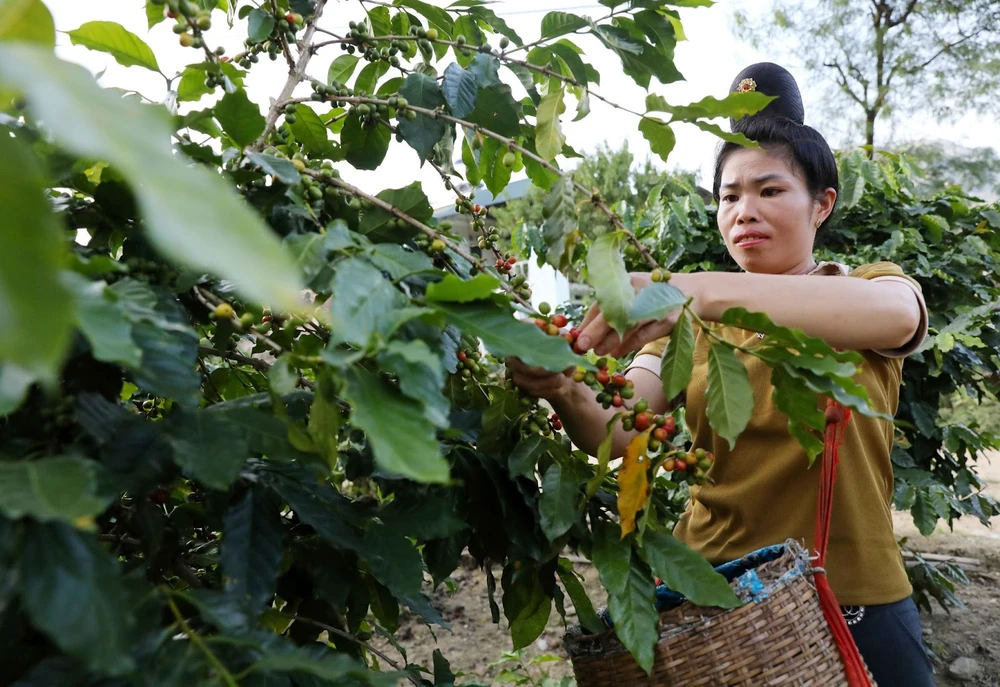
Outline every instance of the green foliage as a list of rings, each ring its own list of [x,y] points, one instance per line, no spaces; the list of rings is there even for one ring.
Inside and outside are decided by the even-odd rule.
[[[594,32],[639,84],[677,79],[671,56],[681,25],[671,10],[622,9],[611,23],[548,15],[541,40],[515,75],[530,95],[518,103],[499,68],[513,59],[479,44],[495,34],[522,42],[492,10],[467,2],[445,9],[416,0],[373,8],[342,45],[348,53],[312,84],[310,101],[251,101],[242,80],[264,54],[277,60],[288,44],[308,74],[318,3],[279,0],[280,13],[236,3],[182,3],[176,27],[193,60],[173,77],[182,107],[177,115],[97,86],[90,74],[53,56],[51,17],[37,0],[0,2],[0,178],[2,255],[0,266],[0,620],[4,674],[29,684],[382,685],[401,676],[420,685],[417,668],[370,650],[372,635],[393,637],[403,608],[432,625],[446,626],[426,595],[456,570],[464,549],[484,568],[495,618],[499,592],[516,647],[534,641],[568,594],[585,626],[596,632],[602,625],[563,551],[590,552],[608,588],[619,635],[647,669],[656,632],[652,571],[666,575],[699,603],[731,604],[711,570],[648,524],[675,519],[687,487],[656,474],[636,531],[620,538],[610,433],[593,465],[538,404],[508,383],[501,361],[509,355],[550,370],[594,370],[593,361],[516,315],[529,311],[517,275],[472,260],[452,229],[435,220],[422,187],[361,190],[349,182],[357,170],[379,169],[391,145],[411,146],[421,164],[444,165],[462,135],[462,155],[496,194],[521,167],[548,194],[530,246],[572,275],[586,272],[620,327],[685,306],[676,291],[664,285],[635,298],[626,270],[644,268],[634,235],[668,268],[683,256],[691,267],[710,265],[722,253],[706,228],[710,215],[687,179],[663,181],[648,166],[632,179],[627,152],[583,162],[574,179],[542,159],[574,154],[561,135],[564,89],[580,101],[601,78],[566,34]],[[855,359],[760,319],[782,345],[760,350],[794,384],[838,394],[859,408],[865,401],[848,380]],[[746,391],[726,345],[717,341],[712,421],[733,439],[740,427]],[[77,42],[134,65],[156,68],[156,57],[119,25],[103,21],[72,32]],[[972,309],[962,326],[935,320],[942,363],[995,342]],[[226,60],[202,47],[202,30],[221,14],[234,30],[250,34],[243,52]],[[951,506],[947,469],[931,466],[937,486],[909,481],[924,518]],[[970,429],[938,428],[917,410],[915,422],[953,452],[985,440]],[[929,216],[938,249],[967,221],[933,202],[912,217]],[[747,111],[746,102],[702,103],[680,109],[697,122]],[[435,78],[448,46],[422,42],[431,28],[446,40],[469,31],[441,85]],[[971,489],[956,502],[990,509],[968,471],[954,483]],[[690,369],[689,339],[671,363],[674,387]],[[455,680],[445,656],[432,661],[435,685]],[[932,295],[976,308],[979,292]],[[621,226],[607,230],[605,202],[614,202]],[[637,192],[651,200],[639,212],[623,203]],[[221,86],[214,106],[196,109]],[[567,79],[552,87],[552,70]]]

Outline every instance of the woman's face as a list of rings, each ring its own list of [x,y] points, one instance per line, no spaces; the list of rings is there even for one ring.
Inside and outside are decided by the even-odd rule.
[[[777,155],[761,149],[742,149],[731,154],[724,164],[721,177],[718,224],[728,250],[738,264],[747,272],[774,274],[802,274],[813,267],[812,251],[817,227],[832,211],[837,193],[829,188],[819,201],[809,191],[802,173],[782,155]]]

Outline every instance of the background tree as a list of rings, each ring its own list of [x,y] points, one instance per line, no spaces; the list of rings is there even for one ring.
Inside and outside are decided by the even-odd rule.
[[[1000,2],[989,0],[774,0],[768,10],[756,15],[753,21],[745,11],[735,14],[736,34],[779,55],[783,52],[798,59],[816,77],[835,86],[830,106],[845,106],[837,112],[855,112],[864,125],[864,144],[874,150],[876,122],[893,112],[906,113],[923,112],[948,119],[969,111],[997,112],[996,83],[1000,70]]]

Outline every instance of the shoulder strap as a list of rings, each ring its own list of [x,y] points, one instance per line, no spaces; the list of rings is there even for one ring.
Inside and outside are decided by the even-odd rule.
[[[844,439],[846,428],[851,416],[851,410],[828,398],[826,410],[826,426],[814,542],[816,548],[817,558],[814,570],[814,579],[824,615],[832,631],[845,668],[849,687],[872,687],[864,662],[850,632],[827,578],[825,570],[834,488],[839,457],[838,450]]]

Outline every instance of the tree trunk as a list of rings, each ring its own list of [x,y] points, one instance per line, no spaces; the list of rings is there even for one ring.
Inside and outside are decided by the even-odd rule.
[[[866,142],[866,153],[870,160],[873,158],[875,150],[874,145],[874,129],[875,121],[878,113],[875,109],[866,110],[866,126],[865,130]]]

